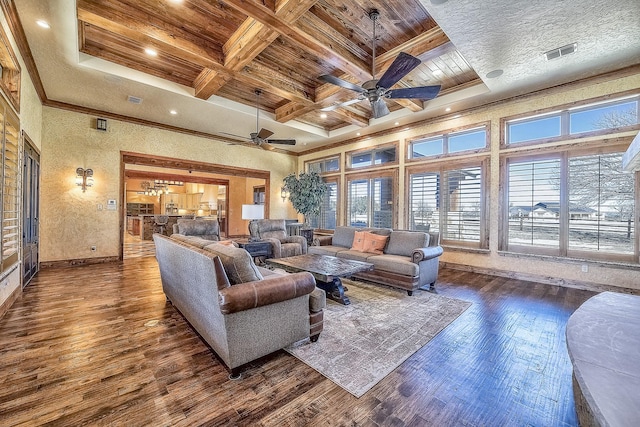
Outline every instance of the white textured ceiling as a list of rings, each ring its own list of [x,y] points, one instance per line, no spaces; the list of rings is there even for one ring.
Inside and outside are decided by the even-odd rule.
[[[402,124],[443,114],[445,105],[452,107],[451,113],[466,108],[640,63],[640,0],[597,1],[593,0],[494,0],[488,1],[466,0],[452,0],[443,2],[420,1],[485,83],[481,85],[431,100],[423,112],[412,114],[403,109],[381,119],[373,120],[368,128],[346,127],[332,133],[294,121],[283,124],[275,122],[271,116],[262,112],[260,126],[268,127],[279,138],[296,138],[299,145],[286,149],[299,152],[351,137],[358,131],[365,134],[390,126],[396,121]],[[194,98],[191,89],[134,71],[79,53],[75,2],[68,0],[19,0],[16,5],[47,95],[48,99],[203,132],[247,135],[255,130],[255,109],[215,97],[207,101]],[[550,62],[543,58],[543,52],[574,42],[578,42],[578,52]],[[51,23],[51,29],[46,31],[35,24],[36,19],[45,19]],[[486,74],[495,69],[505,70],[501,77],[486,79]],[[126,102],[130,94],[144,99],[141,105]],[[172,108],[179,112],[174,116],[168,113]]]

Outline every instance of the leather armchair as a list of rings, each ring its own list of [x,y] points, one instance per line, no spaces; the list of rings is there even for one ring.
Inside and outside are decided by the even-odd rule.
[[[252,221],[249,226],[250,236],[257,239],[269,241],[272,247],[273,258],[280,258],[306,254],[307,252],[307,241],[305,237],[301,236],[288,236],[285,220],[271,219],[263,219]]]
[[[207,240],[216,241],[220,241],[220,230],[218,220],[190,219],[180,218],[173,226],[173,233],[185,236],[196,236]]]

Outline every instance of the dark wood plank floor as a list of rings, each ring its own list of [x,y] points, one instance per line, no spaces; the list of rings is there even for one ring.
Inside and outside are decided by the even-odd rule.
[[[43,270],[0,322],[0,425],[121,425],[134,426],[203,425],[300,426],[304,425],[421,426],[564,426],[577,424],[571,386],[571,367],[565,347],[565,324],[571,313],[594,293],[578,290],[443,269],[436,287],[439,294],[470,301],[474,304],[452,324],[359,400],[282,350],[248,365],[240,382],[227,380],[227,371],[172,306],[165,303],[154,258],[128,259],[124,263]]]

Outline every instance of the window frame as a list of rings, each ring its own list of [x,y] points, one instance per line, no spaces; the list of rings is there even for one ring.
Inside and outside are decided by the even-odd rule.
[[[540,255],[566,259],[582,259],[590,261],[604,261],[636,264],[640,264],[640,245],[638,237],[640,230],[640,172],[634,172],[634,213],[633,230],[635,238],[633,254],[625,254],[610,252],[590,251],[570,248],[568,238],[570,219],[568,208],[569,196],[569,162],[571,158],[624,152],[631,138],[622,138],[609,145],[605,145],[605,141],[600,141],[598,146],[591,145],[581,148],[576,148],[572,145],[568,145],[551,147],[540,152],[536,152],[532,149],[502,153],[500,160],[500,182],[502,183],[500,191],[500,202],[499,252]],[[559,158],[561,175],[560,186],[560,206],[565,207],[560,210],[559,226],[558,249],[514,244],[509,244],[508,168],[511,163],[516,162],[539,161]]]
[[[632,90],[562,105],[506,117],[500,118],[500,149],[509,149],[558,142],[566,142],[574,140],[603,135],[607,135],[636,130],[640,130],[640,91]],[[586,111],[608,105],[620,104],[635,100],[637,104],[638,123],[615,128],[607,128],[570,134],[570,115],[577,112]],[[511,122],[524,123],[555,116],[560,117],[560,136],[544,138],[512,143],[508,142],[509,136],[508,126]]]
[[[416,174],[429,173],[438,173],[441,177],[444,172],[453,171],[468,168],[480,168],[482,176],[480,187],[480,199],[481,203],[479,225],[479,237],[478,241],[471,241],[448,239],[442,233],[443,228],[442,224],[446,219],[446,215],[439,215],[439,225],[438,229],[442,246],[487,250],[489,249],[489,219],[490,199],[489,195],[490,183],[490,158],[488,155],[471,159],[462,159],[453,162],[449,161],[439,161],[409,166],[405,169],[405,205],[404,216],[405,224],[411,224],[411,176]],[[410,230],[410,225],[406,227]]]
[[[446,157],[453,157],[486,152],[490,152],[490,143],[491,139],[490,130],[490,121],[486,121],[466,126],[456,128],[452,128],[439,132],[434,132],[413,137],[405,141],[405,162],[412,163],[437,160]],[[448,137],[460,134],[469,133],[481,129],[485,130],[485,147],[459,151],[452,153],[449,152]],[[411,158],[413,144],[437,138],[442,136],[443,140],[443,153],[430,156]]]
[[[377,178],[392,178],[392,186],[394,193],[392,196],[392,200],[397,200],[399,196],[398,179],[398,169],[391,169],[386,171],[382,171],[358,173],[352,173],[345,176],[345,183],[343,191],[343,224],[350,225],[349,214],[350,203],[349,198],[350,182],[357,180],[371,180]],[[396,202],[392,210],[392,223],[391,228],[397,229],[398,225],[398,205]],[[374,227],[372,225],[366,227]]]
[[[330,177],[323,177],[323,181],[326,183],[335,183],[336,187],[336,220],[335,218],[336,227],[339,223],[340,219],[339,214],[341,210],[340,208],[342,202],[341,198],[341,194],[340,176],[332,176]],[[322,234],[328,234],[332,233],[334,229],[324,228],[314,228],[315,232]],[[322,205],[321,207],[321,211],[320,215],[322,215]]]
[[[358,172],[399,166],[399,141],[395,141],[393,142],[364,148],[345,152],[345,156],[344,163],[346,172]],[[394,161],[380,164],[379,165],[373,164],[369,166],[357,167],[351,167],[351,160],[354,155],[371,152],[373,156],[375,153],[393,147],[395,150],[395,157]]]
[[[319,163],[321,162],[325,162],[332,159],[337,159],[338,165],[338,169],[335,171],[330,171],[319,173],[317,173],[321,176],[328,176],[342,172],[342,153],[337,153],[339,154],[324,156],[325,157],[316,158],[312,160],[308,160],[304,162],[304,170],[309,174],[311,164]]]

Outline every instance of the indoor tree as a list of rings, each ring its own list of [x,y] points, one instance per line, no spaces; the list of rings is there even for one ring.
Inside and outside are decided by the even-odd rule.
[[[325,194],[327,191],[327,186],[319,174],[312,172],[307,173],[301,172],[298,176],[291,174],[284,178],[284,188],[289,194],[289,198],[295,210],[304,216],[305,228],[308,224],[308,216],[320,215],[320,210]]]

